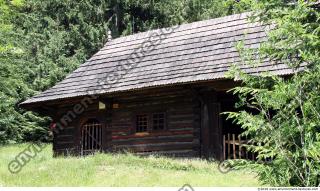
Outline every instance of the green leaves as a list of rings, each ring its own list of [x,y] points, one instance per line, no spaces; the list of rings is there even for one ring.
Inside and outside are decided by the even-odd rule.
[[[319,186],[320,182],[319,175],[320,170],[319,159],[320,152],[319,147],[320,119],[320,90],[319,35],[319,11],[303,0],[289,5],[283,1],[274,0],[272,1],[259,1],[252,5],[257,8],[256,15],[263,22],[275,24],[275,28],[268,33],[268,40],[259,50],[260,57],[285,63],[295,72],[292,76],[282,78],[270,75],[253,76],[247,75],[237,69],[230,73],[236,78],[241,79],[243,83],[241,87],[236,87],[232,91],[240,97],[240,105],[253,109],[232,113],[228,113],[229,117],[244,129],[244,135],[251,137],[249,148],[256,152],[260,161],[269,160],[269,163],[245,163],[249,166],[255,165],[261,181],[267,184],[277,186]],[[243,49],[245,60],[255,60],[249,50]],[[303,67],[305,72],[300,72]]]
[[[112,0],[105,1],[89,0],[40,0],[10,0],[0,0],[0,122],[0,143],[41,140],[50,140],[47,128],[49,124],[49,119],[40,117],[33,113],[19,109],[18,104],[38,92],[43,91],[53,86],[95,53],[106,43],[107,29],[111,30],[114,38],[121,36],[157,28],[168,27],[173,25],[217,17],[246,10],[249,4],[244,2],[238,3],[232,0],[221,0],[217,1],[207,0]]]

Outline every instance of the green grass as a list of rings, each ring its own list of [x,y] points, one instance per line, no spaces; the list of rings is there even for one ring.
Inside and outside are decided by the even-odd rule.
[[[8,164],[15,156],[26,148],[27,144],[4,146],[0,147],[0,187],[3,186],[175,186],[179,187],[187,183],[193,186],[260,186],[258,181],[254,174],[249,172],[249,170],[233,171],[226,174],[219,172],[216,163],[198,159],[175,159],[151,156],[143,158],[128,154],[97,154],[93,156],[81,157],[53,158],[50,144],[47,146],[43,152],[33,159],[17,174],[11,174],[8,170]]]

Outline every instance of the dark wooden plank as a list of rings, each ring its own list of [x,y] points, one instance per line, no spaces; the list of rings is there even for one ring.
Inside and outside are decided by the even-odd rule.
[[[133,138],[152,137],[170,136],[175,135],[192,135],[193,133],[192,129],[187,131],[171,131],[157,132],[142,134],[134,134],[126,136],[112,136],[112,140],[126,139]]]
[[[140,152],[134,153],[141,156],[155,155],[158,155],[172,157],[199,157],[200,155],[199,151],[191,150],[174,150],[170,151],[161,151],[145,152]]]
[[[149,139],[132,139],[120,140],[116,140],[112,141],[112,144],[115,145],[136,145],[147,144],[162,143],[179,142],[190,142],[194,141],[194,137],[192,136],[173,136],[171,137],[160,137]]]
[[[163,143],[153,144],[135,145],[124,145],[116,146],[118,145],[113,145],[113,149],[116,150],[127,150],[131,152],[140,152],[159,151],[177,150],[192,149],[197,148],[199,144],[198,142],[173,142],[171,143]]]

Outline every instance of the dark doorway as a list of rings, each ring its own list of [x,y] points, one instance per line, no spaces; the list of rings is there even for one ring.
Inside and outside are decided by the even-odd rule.
[[[217,98],[217,92],[212,91],[210,92],[205,92],[202,97],[201,106],[201,156],[207,159],[212,159],[221,160],[223,159],[222,146],[222,127],[220,114],[221,110],[221,105]]]
[[[102,150],[102,143],[103,131],[103,127],[101,123],[98,120],[94,119],[89,119],[86,123],[82,125],[81,132],[81,154],[84,155],[93,153]]]

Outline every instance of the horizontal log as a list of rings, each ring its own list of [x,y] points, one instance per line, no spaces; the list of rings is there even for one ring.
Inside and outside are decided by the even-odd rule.
[[[191,96],[190,90],[185,90],[185,89],[181,87],[175,88],[177,87],[167,87],[166,89],[162,88],[145,90],[138,92],[130,93],[130,95],[127,94],[122,96],[118,96],[118,100],[121,101],[129,101],[133,100],[141,99],[141,97],[148,98],[155,98],[157,99],[163,97],[167,97],[179,95],[186,95],[190,94]]]
[[[127,136],[133,134],[130,132],[113,132],[112,131],[111,136]]]
[[[55,137],[56,141],[59,142],[69,142],[74,140],[74,136],[72,135],[59,135]]]
[[[130,119],[122,120],[117,119],[113,118],[112,119],[110,126],[111,124],[111,128],[125,126],[131,125],[132,123],[132,117],[133,117],[132,115]]]
[[[132,145],[127,145],[113,146],[113,149],[118,150],[127,150],[130,152],[140,152],[159,151],[180,150],[191,149],[195,149],[199,148],[200,145],[198,141],[194,141],[192,142],[176,142],[168,143],[150,144]]]
[[[194,131],[194,128],[190,127],[186,127],[184,128],[173,128],[171,129],[170,127],[170,130],[179,131]]]
[[[194,118],[194,116],[191,112],[190,114],[180,115],[176,115],[168,114],[167,120],[170,121],[186,121],[193,120]]]
[[[147,144],[162,143],[179,142],[190,142],[194,141],[194,137],[190,135],[184,135],[180,136],[163,137],[159,137],[146,139],[134,139],[120,140],[116,140],[112,141],[112,144],[115,145],[132,145]]]
[[[113,128],[114,127],[118,127],[117,126],[121,127],[122,126],[126,126],[131,125],[133,115],[132,117],[132,114],[130,118],[123,120],[125,119],[118,119],[113,117],[112,120],[111,124]]]
[[[181,113],[181,114],[185,113],[189,113],[193,111],[193,108],[195,104],[196,103],[192,102],[190,103],[185,103],[177,105],[174,106],[176,107],[170,107],[168,108],[168,112],[175,114],[175,113],[177,114]]]
[[[136,155],[143,156],[156,155],[172,157],[198,157],[200,156],[200,152],[199,151],[189,150],[175,150],[171,151],[162,151],[146,152],[139,152],[135,153]]]
[[[175,125],[180,124],[193,124],[193,119],[186,119],[182,120],[168,120],[168,123],[171,124]]]
[[[73,143],[73,140],[69,140],[67,141],[57,141],[55,142],[57,146],[58,145],[73,145],[74,141]]]
[[[170,129],[172,129],[176,131],[177,129],[181,130],[179,129],[193,129],[193,123],[189,122],[190,123],[179,123],[173,124],[168,122],[168,129],[172,130]]]
[[[112,118],[117,120],[118,121],[126,121],[131,119],[132,115],[131,111],[130,113],[129,111],[128,114],[123,114],[123,112],[118,110],[113,110],[112,114]]]
[[[159,132],[155,132],[143,134],[134,134],[126,136],[112,136],[112,140],[123,139],[135,138],[150,137],[158,137],[163,136],[180,135],[193,134],[193,130],[189,130],[187,131],[169,131]]]
[[[147,100],[135,101],[131,103],[124,103],[120,102],[121,106],[122,104],[122,109],[125,109],[130,110],[128,109],[134,110],[135,108],[137,109],[141,109],[142,106],[145,109],[159,109],[166,108],[175,107],[182,104],[186,107],[184,108],[190,108],[194,107],[191,105],[193,104],[192,100],[189,99],[187,100],[184,98],[170,99],[166,98],[168,99],[158,100]]]
[[[53,150],[62,149],[67,149],[72,148],[76,145],[74,145],[74,140],[68,141],[58,141],[54,140],[53,145]]]
[[[122,126],[116,127],[112,126],[109,128],[108,129],[109,131],[116,132],[122,132],[129,131],[131,128],[132,124],[126,126]]]
[[[73,127],[66,127],[61,129],[60,130],[57,126],[54,134],[54,136],[61,135],[73,135],[75,131],[75,128]]]

